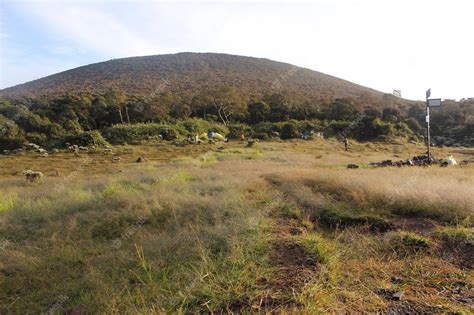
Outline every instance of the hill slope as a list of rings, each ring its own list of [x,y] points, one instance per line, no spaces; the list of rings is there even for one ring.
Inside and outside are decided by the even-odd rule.
[[[107,61],[80,67],[5,89],[0,91],[0,96],[12,98],[21,97],[42,97],[51,98],[69,92],[87,91],[95,93],[100,93],[111,88],[118,88],[130,95],[144,96],[148,95],[158,88],[164,87],[172,92],[183,93],[192,93],[211,86],[224,84],[234,86],[244,95],[260,95],[280,89],[292,91],[306,98],[319,100],[330,97],[359,97],[380,99],[383,94],[374,90],[322,73],[266,59],[211,53],[180,53],[176,54],[126,58]]]

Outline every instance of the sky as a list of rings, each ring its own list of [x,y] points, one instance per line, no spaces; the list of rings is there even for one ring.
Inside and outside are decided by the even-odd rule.
[[[419,100],[424,99],[426,89],[431,88],[433,97],[456,99],[474,97],[474,25],[472,21],[474,1],[470,0],[417,0],[327,0],[305,1],[153,1],[85,0],[79,1],[57,0],[0,0],[0,89],[29,81],[79,66],[124,57],[184,52],[215,52],[266,58],[289,63],[335,76],[387,93],[400,89],[404,98]]]

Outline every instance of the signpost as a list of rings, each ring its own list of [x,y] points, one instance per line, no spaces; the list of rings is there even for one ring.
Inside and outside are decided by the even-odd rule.
[[[427,150],[429,163],[431,164],[432,159],[431,154],[431,150],[430,131],[430,107],[440,107],[442,103],[441,99],[428,99],[431,95],[431,89],[426,90],[426,113],[427,133]]]
[[[442,102],[441,99],[428,99],[428,107],[440,107]]]

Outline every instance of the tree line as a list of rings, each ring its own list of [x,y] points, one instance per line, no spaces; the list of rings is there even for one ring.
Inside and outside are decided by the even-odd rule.
[[[235,87],[219,86],[190,95],[174,94],[168,91],[153,92],[150,96],[129,96],[119,89],[112,89],[102,94],[77,93],[51,99],[0,100],[0,146],[5,149],[19,146],[26,141],[44,144],[53,141],[59,142],[66,137],[94,130],[101,130],[119,124],[157,123],[171,124],[191,118],[197,118],[222,124],[229,127],[237,125],[246,126],[267,126],[254,131],[258,133],[263,130],[269,133],[281,130],[281,123],[294,123],[298,134],[309,128],[334,136],[347,129],[353,121],[357,121],[357,126],[352,126],[349,136],[361,140],[384,140],[395,136],[420,141],[424,134],[425,109],[423,102],[393,103],[391,97],[387,97],[388,101],[377,103],[366,103],[358,99],[336,99],[316,100],[300,99],[298,95],[290,92],[280,91],[258,97],[243,97]],[[432,111],[432,130],[434,139],[445,145],[474,145],[472,137],[474,133],[474,98],[457,101],[446,100],[442,107]],[[302,126],[301,121],[312,122],[311,126]]]

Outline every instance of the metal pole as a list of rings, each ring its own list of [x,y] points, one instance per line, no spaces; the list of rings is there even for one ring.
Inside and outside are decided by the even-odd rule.
[[[427,131],[427,148],[429,164],[431,164],[431,155],[430,130],[430,112],[428,104],[428,98],[426,101],[426,113]]]

